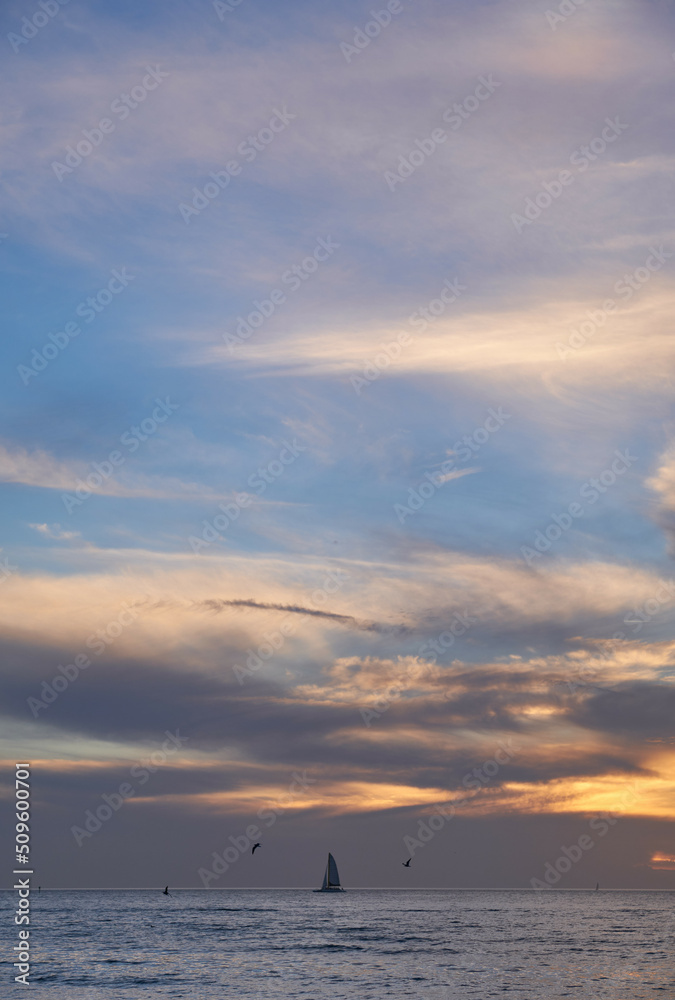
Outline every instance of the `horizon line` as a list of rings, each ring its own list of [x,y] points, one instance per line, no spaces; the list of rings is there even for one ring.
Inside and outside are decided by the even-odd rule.
[[[520,892],[524,891],[539,893],[543,891],[570,892],[593,892],[598,891],[611,892],[666,892],[675,893],[675,888],[601,887],[597,890],[593,887],[561,887],[549,886],[545,891],[530,886],[514,887],[444,887],[380,886],[374,887],[362,886],[344,887],[346,891],[432,891],[474,892]],[[221,891],[314,891],[312,886],[276,886],[272,887],[258,886],[215,886],[211,887],[197,886],[172,886],[172,891],[202,891],[206,892]],[[160,886],[142,887],[138,886],[130,887],[40,887],[44,891],[134,891],[163,892]],[[0,890],[10,892],[14,891],[11,886]],[[32,891],[36,892],[35,888],[31,886]]]

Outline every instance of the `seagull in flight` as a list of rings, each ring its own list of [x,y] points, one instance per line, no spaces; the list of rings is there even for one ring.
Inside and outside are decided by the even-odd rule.
[[[253,845],[251,853],[254,854],[256,849],[261,846],[261,843],[258,842]]]
[[[404,863],[402,863],[402,866],[409,868],[412,860],[412,857],[411,857]]]
[[[168,896],[172,896],[170,897],[173,898],[171,892],[170,894],[168,884],[163,891],[163,895],[164,894]]]

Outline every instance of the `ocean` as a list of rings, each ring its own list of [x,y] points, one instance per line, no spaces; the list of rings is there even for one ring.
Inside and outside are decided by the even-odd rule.
[[[31,898],[32,987],[13,983],[13,967],[5,949],[1,996],[85,1000],[137,1000],[141,998],[282,998],[286,1000],[377,1000],[388,997],[555,1000],[571,997],[581,1000],[675,998],[675,892],[526,890],[351,890],[335,895],[316,894],[307,889],[215,890],[173,890],[172,898],[153,890],[44,890]],[[3,891],[4,927],[9,926],[15,898]]]

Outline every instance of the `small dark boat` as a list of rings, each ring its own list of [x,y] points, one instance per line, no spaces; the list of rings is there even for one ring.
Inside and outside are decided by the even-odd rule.
[[[312,890],[315,892],[341,892],[345,891],[341,885],[337,865],[331,853],[329,853],[322,886],[320,889]]]

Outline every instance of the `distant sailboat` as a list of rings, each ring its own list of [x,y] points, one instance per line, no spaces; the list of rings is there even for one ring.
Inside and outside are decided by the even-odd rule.
[[[322,886],[320,889],[312,890],[315,892],[334,892],[345,891],[341,885],[337,865],[331,853],[329,853]]]

